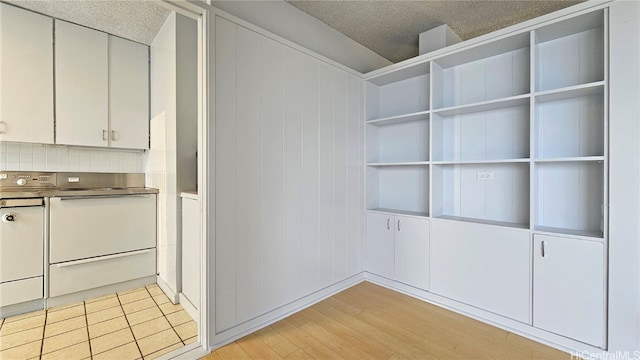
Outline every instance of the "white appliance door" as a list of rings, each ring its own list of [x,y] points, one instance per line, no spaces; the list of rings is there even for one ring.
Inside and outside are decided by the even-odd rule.
[[[35,206],[33,207],[12,207],[0,209],[0,282],[10,281],[43,275],[44,213],[44,206]]]
[[[50,263],[56,263],[156,247],[156,197],[152,194],[136,195],[51,198],[50,203]]]

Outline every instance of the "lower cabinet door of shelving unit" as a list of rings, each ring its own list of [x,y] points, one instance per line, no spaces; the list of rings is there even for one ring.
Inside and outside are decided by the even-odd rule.
[[[18,304],[33,300],[42,299],[43,297],[43,276],[2,283],[0,285],[0,307]]]
[[[534,235],[534,272],[533,305],[533,326],[599,347],[604,346],[604,321],[605,315],[604,292],[604,253],[603,244],[599,242],[542,235]]]
[[[367,213],[366,218],[366,271],[371,273],[391,279],[394,277],[394,215],[375,213]]]
[[[394,227],[395,225],[395,280],[427,291],[429,285],[429,220],[409,217],[395,216]]]
[[[145,249],[126,253],[116,254],[100,257],[49,265],[49,296],[54,297],[104,286],[154,275],[156,274],[156,249]]]
[[[430,278],[430,290],[434,293],[519,321],[530,324],[531,275],[530,270],[531,253],[530,236],[528,232],[486,225],[451,221],[431,220]]]

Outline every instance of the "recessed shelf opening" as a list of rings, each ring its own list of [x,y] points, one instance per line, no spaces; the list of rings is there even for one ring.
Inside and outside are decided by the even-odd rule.
[[[499,163],[495,164],[433,165],[433,216],[446,218],[469,219],[499,223],[505,226],[522,227],[528,228],[529,220],[529,163]]]
[[[602,238],[604,230],[604,161],[577,161],[575,162],[553,162],[537,163],[535,167],[535,178],[536,224],[535,229],[545,231]]]
[[[405,166],[383,167],[373,167],[367,166],[367,209],[388,209],[394,211],[406,211],[413,212],[425,215],[429,212],[429,166]]]

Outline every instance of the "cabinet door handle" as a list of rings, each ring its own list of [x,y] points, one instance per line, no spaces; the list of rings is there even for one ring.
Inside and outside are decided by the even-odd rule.
[[[542,241],[541,244],[541,255],[542,257],[546,257],[545,246],[545,241]]]
[[[388,217],[387,222],[387,230],[390,230],[390,220]]]
[[[401,220],[399,219],[398,218],[397,225],[397,229],[399,233],[401,230],[400,224]]]
[[[118,135],[117,137],[118,133],[114,130],[111,131],[112,134],[111,139],[112,137],[112,141],[117,141],[118,139]]]
[[[107,130],[103,130],[102,133],[102,139],[103,141],[107,141],[108,139],[108,132]]]

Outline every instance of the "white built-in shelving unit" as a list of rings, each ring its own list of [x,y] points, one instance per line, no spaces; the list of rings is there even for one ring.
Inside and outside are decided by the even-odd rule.
[[[606,119],[605,36],[603,11],[597,11],[560,22],[447,54],[369,78],[366,87],[368,209],[393,213],[412,212],[428,217],[493,224],[535,230],[545,233],[570,234],[603,240],[605,219]]]
[[[599,9],[467,46],[461,46],[384,71],[375,71],[365,81],[366,146],[367,228],[367,254],[379,254],[367,259],[368,272],[382,267],[388,271],[378,275],[402,282],[397,272],[402,265],[388,259],[383,254],[394,251],[387,243],[386,251],[375,247],[386,242],[375,233],[393,228],[388,224],[408,216],[431,222],[429,233],[421,235],[424,243],[430,243],[430,267],[421,274],[431,280],[420,285],[417,281],[404,283],[582,342],[604,348],[605,290],[603,265],[589,272],[567,273],[560,264],[603,264],[606,258],[607,230],[608,108],[607,9]],[[578,306],[553,299],[570,293],[589,294],[590,299]],[[403,243],[395,235],[395,253]],[[557,291],[571,283],[561,294]]]

